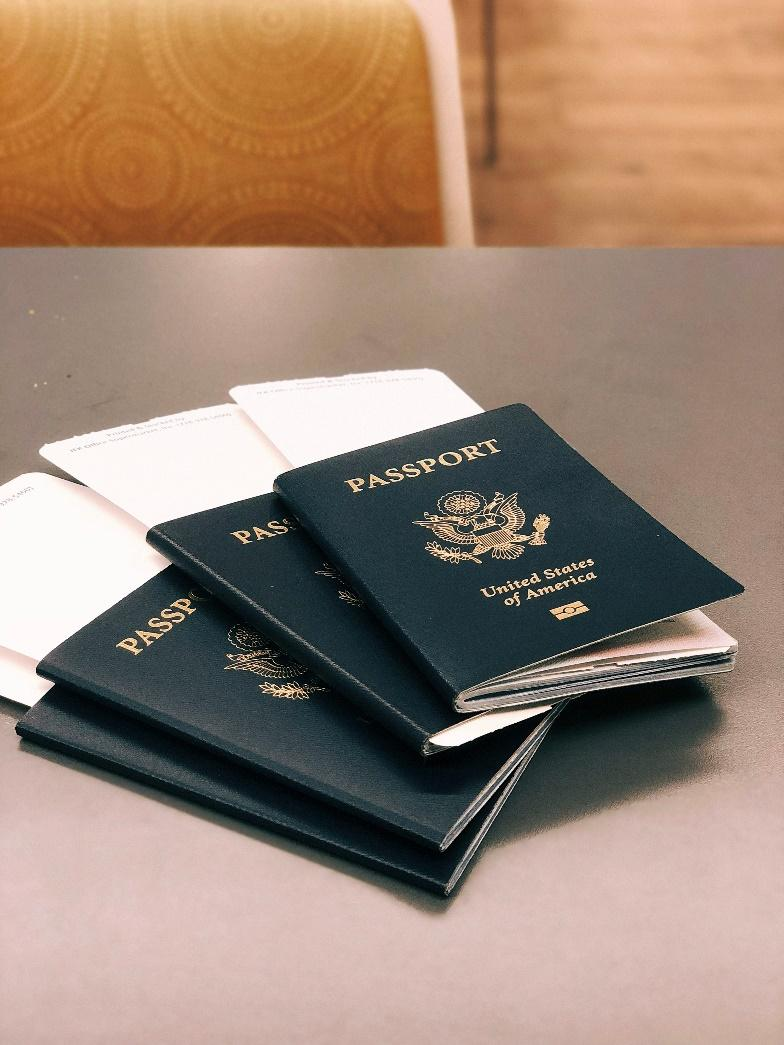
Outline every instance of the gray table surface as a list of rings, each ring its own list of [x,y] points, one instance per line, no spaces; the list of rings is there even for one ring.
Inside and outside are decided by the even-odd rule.
[[[261,250],[0,251],[0,482],[28,469],[52,470],[36,453],[43,441],[221,401],[234,383],[395,367],[441,367],[486,407],[527,401],[598,466],[675,531],[747,585],[747,594],[715,609],[714,618],[739,639],[741,652],[735,674],[710,681],[642,688],[596,702],[579,720],[562,722],[525,775],[462,890],[450,903],[63,758],[20,748],[13,730],[19,707],[1,702],[0,1040],[11,1043],[502,1042],[773,1042],[784,1034],[780,680],[782,664],[782,435],[784,251],[772,249],[689,251],[301,251]]]

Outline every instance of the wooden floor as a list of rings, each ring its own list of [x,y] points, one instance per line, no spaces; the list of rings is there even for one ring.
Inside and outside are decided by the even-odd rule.
[[[784,0],[495,0],[498,67],[499,158],[486,165],[481,17],[483,0],[453,0],[458,23],[464,100],[468,130],[477,239],[479,244],[642,245],[772,244],[784,242]]]

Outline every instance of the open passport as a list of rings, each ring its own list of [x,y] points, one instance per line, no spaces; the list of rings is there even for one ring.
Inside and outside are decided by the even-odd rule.
[[[35,705],[16,727],[21,736],[440,892],[450,893],[567,699],[587,690],[730,669],[736,646],[699,608],[743,590],[614,487],[526,407],[486,412],[438,371],[407,371],[241,386],[231,393],[247,413],[226,403],[50,443],[41,452],[93,490],[47,476],[25,475],[0,489],[0,556],[7,597],[0,609],[0,688],[7,695]]]
[[[407,744],[427,756],[454,749],[511,725],[531,713],[529,708],[490,711],[467,717],[448,707],[437,691],[385,631],[275,494],[265,494],[153,526],[147,536],[149,543],[276,644]]]
[[[279,475],[274,487],[332,564],[453,708],[463,712],[514,705],[537,706],[599,689],[731,670],[737,643],[699,609],[744,591],[740,584],[688,546],[609,481],[527,406],[511,405],[290,470]]]
[[[144,542],[144,527],[88,489],[51,476],[27,474],[0,487],[0,564],[5,583],[0,615],[0,650],[30,661],[56,685],[42,695],[16,728],[22,737],[317,846],[445,895],[455,887],[494,819],[550,728],[557,712],[534,714],[476,747],[470,762],[450,756],[428,762],[360,715],[329,688],[163,560]]]
[[[166,557],[368,716],[425,756],[446,752],[525,719],[526,709],[504,709],[466,718],[447,706],[440,695],[349,589],[301,526],[296,526],[279,498],[270,493],[275,477],[285,468],[315,460],[326,451],[337,452],[482,412],[479,405],[442,373],[427,369],[265,383],[231,390],[243,407],[221,404],[72,438],[43,448],[43,455],[152,528],[148,538]]]
[[[360,717],[322,682],[197,587],[175,567],[168,567],[63,641],[39,662],[38,673],[101,704],[164,730],[306,794],[436,850],[446,849],[537,745],[548,725],[547,716],[538,715],[488,739],[469,761],[449,756],[430,762],[403,748],[388,734]]]
[[[539,746],[533,744],[505,784],[490,798],[447,849],[439,852],[378,828],[375,824],[324,804],[246,768],[137,719],[127,716],[67,689],[55,685],[19,722],[16,729],[22,738],[66,754],[274,832],[314,846],[441,895],[449,896],[461,879],[492,824]]]

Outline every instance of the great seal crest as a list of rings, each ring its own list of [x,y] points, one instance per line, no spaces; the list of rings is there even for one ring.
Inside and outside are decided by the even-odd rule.
[[[266,679],[258,685],[264,693],[276,697],[290,699],[308,699],[312,692],[325,692],[326,688],[313,677],[308,675],[308,670],[246,624],[236,624],[230,628],[227,638],[234,647],[242,652],[225,654],[229,662],[223,670],[248,671]]]
[[[428,528],[436,536],[447,542],[446,546],[432,540],[425,544],[425,549],[440,560],[456,564],[463,561],[482,562],[482,556],[489,552],[494,559],[508,560],[515,559],[524,553],[526,542],[532,546],[546,544],[545,533],[551,522],[549,515],[540,514],[534,519],[532,533],[526,534],[518,532],[525,526],[526,514],[517,502],[518,492],[506,496],[497,491],[489,502],[482,494],[471,490],[455,490],[441,496],[438,501],[436,513],[424,512],[424,518],[413,520],[413,524]]]

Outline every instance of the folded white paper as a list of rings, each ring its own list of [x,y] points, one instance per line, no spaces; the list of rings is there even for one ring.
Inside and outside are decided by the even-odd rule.
[[[35,663],[55,646],[168,565],[144,540],[148,525],[270,491],[275,477],[287,468],[481,412],[481,408],[444,374],[433,370],[411,370],[286,381],[236,387],[231,393],[238,403],[201,408],[63,440],[42,447],[42,455],[93,489],[37,473],[23,475],[0,488],[0,695],[30,705],[51,686],[34,674]],[[666,658],[674,650],[711,645],[720,629],[697,611],[657,626],[664,633],[648,636],[643,629],[612,649],[615,656]],[[589,660],[603,650],[598,646],[580,654]]]
[[[37,661],[58,644],[168,565],[166,560],[145,543],[145,527],[90,489],[42,473],[28,473],[0,486],[0,646]],[[15,700],[15,693],[2,694]]]
[[[147,526],[270,491],[275,477],[291,465],[235,404],[222,404],[175,414],[74,437],[45,445],[40,451],[42,456],[130,513]]]
[[[38,473],[24,475],[0,488],[0,573],[3,598],[0,607],[0,695],[27,704],[33,704],[51,685],[34,674],[35,663],[47,652],[168,564],[144,542],[146,528],[158,522],[270,491],[275,477],[291,465],[281,449],[287,447],[294,465],[480,412],[481,408],[443,373],[432,370],[411,370],[276,382],[236,389],[238,397],[249,403],[253,421],[236,404],[220,404],[69,438],[43,446],[42,455],[92,489]],[[268,420],[274,440],[258,429],[259,410]]]
[[[442,372],[430,368],[344,375],[336,377],[300,379],[236,386],[229,393],[294,467],[480,413],[482,408]]]
[[[402,434],[440,423],[481,412],[481,408],[443,374],[429,369],[279,382],[252,386],[263,399],[263,389],[278,389],[271,397],[277,404],[273,419],[274,441],[236,404],[223,404],[156,418],[46,444],[40,451],[43,456],[143,522],[147,526],[271,491],[276,476],[293,465],[323,457],[338,440],[342,449],[351,449],[385,437],[387,430]],[[296,456],[288,460],[279,444],[283,441]],[[287,429],[296,430],[296,438],[287,439]]]

